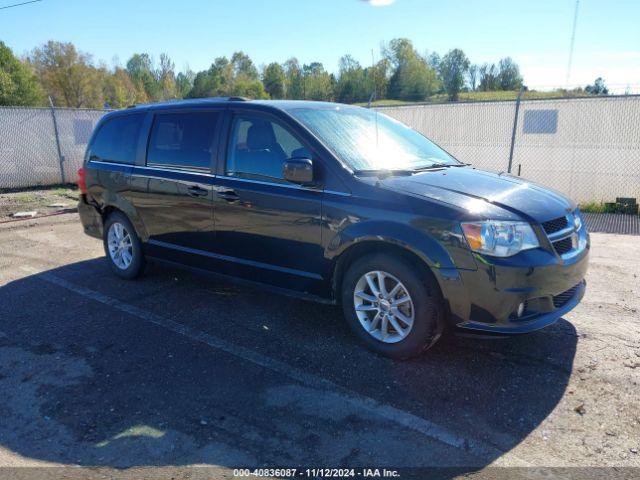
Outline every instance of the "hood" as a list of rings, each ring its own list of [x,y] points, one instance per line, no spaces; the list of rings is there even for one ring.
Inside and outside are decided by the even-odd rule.
[[[409,176],[388,177],[380,180],[381,187],[409,193],[454,205],[465,210],[471,215],[481,217],[496,217],[506,219],[521,217],[529,221],[543,222],[563,215],[576,208],[576,204],[562,194],[536,184],[508,174],[485,171],[469,167],[452,167],[439,170],[427,171]]]

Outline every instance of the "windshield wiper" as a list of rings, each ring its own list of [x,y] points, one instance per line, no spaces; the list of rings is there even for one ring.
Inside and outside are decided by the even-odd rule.
[[[422,171],[436,169],[444,168],[457,167],[464,167],[470,165],[468,164],[460,163],[452,164],[438,163],[434,163],[432,164],[423,166],[415,168],[414,171]]]
[[[427,165],[414,168],[413,171],[415,172],[429,170],[435,169],[444,168],[451,166],[452,165],[438,163],[434,163],[434,164]]]
[[[363,169],[361,170],[355,170],[354,173],[357,176],[376,176],[380,177],[399,176],[409,176],[413,174],[415,170],[407,169]]]
[[[380,177],[399,176],[409,176],[415,173],[430,170],[434,170],[452,167],[463,167],[468,165],[463,163],[456,164],[432,163],[434,164],[426,165],[410,169],[367,169],[355,170],[354,173],[357,176],[376,176]]]

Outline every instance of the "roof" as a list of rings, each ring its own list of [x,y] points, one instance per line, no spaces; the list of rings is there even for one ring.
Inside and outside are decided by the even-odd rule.
[[[251,100],[240,97],[214,97],[210,98],[203,98],[167,101],[163,102],[142,104],[129,107],[129,112],[133,109],[147,110],[171,108],[180,108],[193,106],[198,107],[216,106],[234,104],[252,104],[270,107],[285,111],[299,108],[316,109],[321,109],[341,107],[346,107],[347,105],[337,103],[303,100]]]

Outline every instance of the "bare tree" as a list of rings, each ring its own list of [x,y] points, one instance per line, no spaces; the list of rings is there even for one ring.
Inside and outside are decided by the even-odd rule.
[[[476,91],[477,85],[478,87],[479,73],[480,67],[476,64],[471,64],[468,69],[467,74],[469,86],[472,91]]]

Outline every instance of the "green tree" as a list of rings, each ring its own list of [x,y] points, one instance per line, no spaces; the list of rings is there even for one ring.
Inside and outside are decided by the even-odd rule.
[[[141,103],[145,103],[147,99],[143,92],[139,91],[133,83],[126,70],[116,66],[113,72],[109,72],[104,69],[102,70],[103,84],[103,95],[105,104],[112,108],[124,108],[128,106]]]
[[[92,107],[101,108],[103,104],[103,95],[99,71],[92,65],[91,56],[85,53],[78,51],[72,43],[50,41],[41,47],[33,50],[29,57],[29,61],[33,67],[46,94],[51,97],[55,105],[71,107]]]
[[[336,86],[335,92],[336,100],[343,103],[350,103],[361,102],[367,100],[373,91],[374,86],[359,63],[351,55],[344,55],[339,61],[339,75]]]
[[[505,57],[499,61],[498,68],[498,82],[500,90],[518,90],[523,84],[523,80],[517,63],[511,57]]]
[[[193,87],[195,77],[195,73],[187,67],[184,72],[179,72],[176,77],[176,86],[177,94],[179,98],[186,98]]]
[[[444,88],[447,93],[449,100],[454,101],[458,101],[459,93],[463,88],[465,83],[465,77],[469,69],[470,62],[462,50],[458,49],[453,49],[443,56],[438,66],[440,75]]]
[[[383,54],[393,69],[388,88],[388,97],[401,100],[418,101],[423,100],[437,91],[439,87],[439,82],[435,70],[429,66],[426,60],[418,54],[410,40],[406,39],[393,39],[388,46],[383,48]]]
[[[134,54],[128,61],[126,65],[126,69],[137,90],[143,91],[148,101],[156,101],[162,99],[162,90],[154,74],[153,63],[150,56],[145,53],[140,54]]]
[[[499,86],[499,73],[498,69],[495,64],[483,63],[479,68],[478,72],[479,90],[484,91],[493,91],[498,90]]]
[[[242,51],[238,51],[233,54],[231,58],[231,62],[233,69],[234,78],[241,78],[254,81],[259,79],[258,71],[249,56]]]
[[[12,52],[4,43],[0,41],[0,105],[11,106],[32,106],[41,105],[44,99],[42,90],[35,75],[31,70],[29,65],[23,63],[14,56]]]
[[[241,52],[236,52],[231,61],[225,57],[218,57],[208,70],[200,72],[194,77],[193,86],[187,97],[194,98],[224,96],[245,96],[251,98],[268,98],[264,88],[258,77],[252,62]]]
[[[298,60],[294,57],[286,61],[284,65],[284,68],[286,80],[285,85],[286,98],[291,99],[304,99],[304,82],[302,70]]]
[[[159,68],[157,69],[155,77],[159,87],[159,100],[168,100],[177,98],[178,94],[177,89],[175,71],[175,64],[166,53],[161,53],[159,59]]]
[[[609,91],[602,77],[599,77],[595,80],[593,85],[589,85],[585,87],[585,92],[594,95],[608,95]]]
[[[375,99],[382,99],[387,98],[387,94],[389,79],[388,80],[389,75],[390,65],[388,59],[383,58],[374,65],[369,67],[365,68],[364,72],[368,95],[375,94]]]
[[[284,70],[280,64],[274,62],[269,64],[265,69],[263,75],[263,83],[265,91],[267,92],[272,99],[280,99],[285,98],[285,86],[286,78]]]
[[[324,68],[323,64],[319,62],[313,62],[310,64],[303,66],[303,94],[304,98],[319,101],[328,101],[332,100],[334,96],[333,91],[333,84],[335,80]]]
[[[193,87],[187,96],[193,98],[212,97],[228,95],[233,77],[233,68],[227,57],[217,57],[208,70],[199,72],[196,75],[193,82]]]

